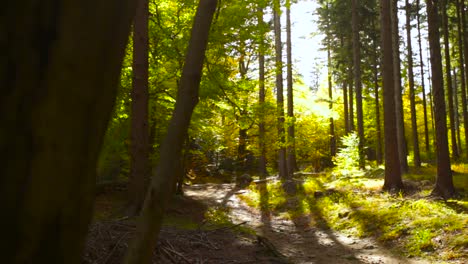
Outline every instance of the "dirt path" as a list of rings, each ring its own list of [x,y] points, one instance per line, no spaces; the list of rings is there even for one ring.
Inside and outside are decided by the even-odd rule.
[[[273,216],[265,216],[260,212],[245,205],[235,194],[246,191],[235,189],[234,184],[199,184],[186,187],[185,192],[187,196],[211,206],[225,206],[229,208],[230,216],[235,224],[243,223],[257,232],[261,237],[265,237],[274,247],[292,263],[328,263],[332,264],[363,263],[375,264],[384,263],[396,263],[421,264],[430,263],[422,260],[407,259],[396,256],[371,239],[359,239],[335,232],[329,229],[313,227],[309,226],[310,220],[306,217],[292,221]]]

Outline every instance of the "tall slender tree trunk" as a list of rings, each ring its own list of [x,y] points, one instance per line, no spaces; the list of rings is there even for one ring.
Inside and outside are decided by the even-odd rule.
[[[194,108],[198,102],[198,93],[209,32],[212,20],[217,4],[217,0],[200,0],[194,20],[190,39],[177,97],[175,108],[168,129],[167,134],[160,147],[160,160],[153,177],[150,188],[147,194],[143,208],[139,217],[135,236],[128,249],[124,262],[128,264],[143,264],[150,263],[153,250],[156,244],[158,235],[161,227],[163,215],[169,199],[173,191],[172,187],[175,181],[175,177],[174,173],[180,165],[180,159],[184,141],[187,135],[192,113]]]
[[[430,58],[431,60],[432,83],[434,95],[434,112],[435,116],[436,144],[437,168],[437,173],[436,184],[433,191],[433,194],[442,196],[446,198],[451,197],[455,192],[453,184],[447,135],[446,112],[442,64],[442,60],[440,44],[438,1],[434,0],[426,0],[427,8],[429,31],[429,42],[431,54]]]
[[[266,132],[265,125],[265,72],[265,54],[264,56],[265,49],[265,45],[264,43],[265,39],[265,35],[263,31],[264,22],[263,17],[264,14],[263,7],[258,7],[258,23],[261,28],[261,34],[259,46],[259,105],[260,111],[259,134],[259,148],[260,152],[259,159],[259,169],[260,177],[264,178],[267,174],[266,161],[266,153],[265,136]]]
[[[392,26],[393,56],[394,70],[395,97],[395,101],[397,124],[397,135],[398,139],[397,142],[398,147],[401,170],[402,174],[408,172],[407,151],[405,135],[404,119],[403,110],[402,93],[401,74],[400,48],[400,39],[398,27],[398,0],[391,0],[392,2],[391,12]]]
[[[0,240],[0,252],[3,263],[81,263],[81,256],[92,212],[96,179],[96,167],[99,153],[115,100],[123,57],[135,8],[134,1],[120,0],[58,1],[8,1],[3,3],[0,20],[2,36],[0,54],[0,198],[2,209],[8,215],[0,218],[0,224],[5,227]]]
[[[358,142],[359,150],[359,165],[362,169],[365,167],[364,148],[364,131],[363,118],[362,95],[361,66],[360,44],[359,29],[359,4],[358,0],[352,0],[352,20],[353,42],[353,57],[354,79],[355,88],[356,96],[356,105],[358,133],[359,143]]]
[[[421,0],[417,0],[417,23],[418,37],[419,55],[420,63],[421,81],[422,91],[423,107],[424,123],[425,147],[426,153],[428,156],[430,152],[429,135],[428,125],[427,108],[427,104],[425,86],[424,68],[424,64],[422,50],[421,30],[420,1]]]
[[[348,108],[349,110],[348,99],[348,79],[346,76],[343,81],[343,100],[344,116],[344,120],[345,134],[347,134],[350,132],[349,113]],[[344,49],[344,42],[343,37],[342,35],[340,39],[342,48]]]
[[[348,83],[346,79],[346,77],[342,84],[343,90],[343,96],[344,114],[344,120],[345,134],[347,134],[351,131],[349,121],[349,114],[348,107],[349,109],[348,100]]]
[[[348,71],[348,79],[349,87],[348,85],[349,95],[348,99],[349,103],[349,121],[350,131],[354,132],[355,131],[354,116],[354,88],[353,90],[354,84],[354,77],[352,64],[351,62]]]
[[[128,190],[128,203],[127,214],[133,216],[138,214],[144,201],[146,190],[149,182],[151,165],[149,156],[150,150],[148,107],[149,94],[148,89],[148,54],[149,50],[148,35],[148,19],[149,13],[147,0],[139,0],[137,3],[137,9],[134,21],[133,44],[133,72],[131,112],[131,134],[130,155],[131,159],[130,174],[130,178]]]
[[[379,64],[378,60],[377,37],[376,35],[372,40],[373,48],[373,64],[374,94],[375,113],[376,117],[376,159],[378,164],[382,164],[382,138],[380,110],[379,91],[379,85],[378,70]],[[374,20],[372,20],[372,28],[377,29],[375,25]]]
[[[434,119],[435,121],[434,114],[434,102],[433,95],[432,82],[432,78],[431,71],[428,72],[429,86],[429,99],[431,118],[431,124],[433,135],[432,137],[434,138],[434,145],[435,143],[435,130]],[[428,46],[427,51],[427,57],[428,61],[429,69],[432,69],[430,55],[429,50],[430,50]]]
[[[327,48],[328,74],[327,75],[328,83],[329,107],[330,111],[333,111],[333,99],[332,80],[331,59],[330,48],[329,43]],[[335,133],[334,120],[331,116],[329,121],[330,123],[330,136],[330,154],[332,157],[336,155],[336,140]]]
[[[447,0],[440,1],[441,6],[442,20],[443,35],[444,41],[445,65],[445,77],[446,81],[448,106],[448,113],[450,125],[451,145],[452,152],[452,156],[455,160],[459,158],[456,136],[454,114],[453,89],[452,84],[451,65],[449,36],[448,25],[447,4]]]
[[[459,110],[458,89],[457,71],[454,68],[453,76],[453,85],[452,90],[453,88],[454,102],[454,118],[456,134],[458,145],[458,152],[461,157],[462,154],[461,138],[460,129],[460,121]],[[455,46],[453,46],[453,51],[455,54]]]
[[[330,18],[328,15],[327,19],[326,30],[326,35],[327,41],[326,39],[327,47],[327,75],[329,103],[329,109],[331,113],[333,110],[333,100],[332,77],[332,69],[331,58],[330,27]],[[329,126],[330,148],[330,154],[332,157],[336,155],[336,144],[335,129],[334,120],[332,116],[331,115],[329,122],[330,122]],[[326,5],[327,11],[329,3],[327,1]]]
[[[282,52],[281,29],[280,14],[281,8],[279,0],[274,0],[274,7],[273,14],[275,37],[275,58],[276,66],[275,70],[276,80],[277,118],[277,125],[279,145],[278,152],[278,167],[279,177],[284,180],[289,179],[286,160],[285,135],[285,126],[284,107],[283,84],[283,76],[282,69],[283,65],[282,58]]]
[[[401,169],[398,150],[398,145],[394,143],[397,141],[397,127],[395,101],[395,83],[394,65],[393,58],[394,60],[392,33],[391,6],[389,0],[380,0],[381,12],[380,10],[381,24],[381,32],[383,59],[383,67],[382,71],[383,77],[383,89],[384,119],[384,125],[385,157],[385,175],[383,188],[389,190],[394,189],[398,190],[404,188],[401,176]]]
[[[411,24],[411,6],[408,0],[406,0],[406,22],[407,44],[407,50],[408,56],[407,54],[408,68],[408,77],[410,98],[411,120],[412,127],[412,131],[414,162],[414,167],[421,167],[421,161],[420,157],[418,136],[417,123],[416,111],[415,94],[414,80],[413,67],[413,54],[412,47]]]
[[[287,48],[287,112],[288,118],[287,127],[288,135],[287,160],[287,164],[288,174],[291,175],[297,170],[296,156],[295,151],[295,129],[294,106],[293,93],[292,58],[291,28],[291,4],[290,0],[286,0],[286,20],[287,42],[286,44]]]
[[[465,72],[466,68],[464,64],[465,62],[465,57],[467,56],[466,49],[464,51],[464,48],[468,43],[463,41],[463,31],[464,33],[463,26],[462,15],[465,15],[462,9],[463,1],[465,0],[459,0],[456,2],[457,14],[457,18],[458,48],[459,55],[460,75],[460,79],[462,108],[462,112],[464,129],[465,149],[468,157],[468,120],[467,97],[467,83],[466,78],[468,77],[467,72]],[[460,144],[461,147],[461,141]]]
[[[461,20],[461,24],[463,36],[463,48],[464,52],[463,52],[465,64],[468,63],[468,27],[466,19],[466,9],[465,4],[466,0],[460,0],[461,2],[460,6]],[[468,146],[468,113],[464,121],[466,125],[465,130],[465,140],[466,140],[465,144]],[[467,94],[468,92],[468,65],[465,65],[464,69],[465,71],[465,87]],[[467,157],[468,155],[468,147],[467,148]],[[465,92],[463,95],[466,96]],[[466,102],[466,100],[463,101]]]

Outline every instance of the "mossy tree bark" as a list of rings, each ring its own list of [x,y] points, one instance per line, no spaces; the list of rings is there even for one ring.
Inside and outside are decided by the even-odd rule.
[[[160,148],[160,160],[153,177],[150,188],[147,194],[143,208],[138,220],[136,235],[129,248],[125,258],[124,263],[141,264],[150,263],[153,250],[156,244],[158,234],[161,228],[163,215],[168,201],[174,189],[176,173],[180,165],[181,156],[184,140],[187,136],[189,126],[193,110],[198,102],[198,94],[207,43],[212,20],[217,4],[217,0],[201,0],[197,9],[193,24],[191,35],[176,101],[175,109],[168,128],[167,134]]]
[[[106,0],[61,1],[57,0],[27,1],[8,1],[4,3],[0,12],[0,88],[0,159],[3,163],[0,167],[0,200],[7,217],[1,217],[0,224],[5,227],[0,244],[2,263],[79,263],[92,210],[96,172],[96,163],[115,98],[123,55],[135,7],[133,1],[125,0],[110,1]]]

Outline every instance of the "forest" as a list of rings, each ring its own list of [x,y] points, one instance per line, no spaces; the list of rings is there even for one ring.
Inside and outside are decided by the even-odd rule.
[[[0,11],[0,198],[3,209],[0,225],[5,228],[0,243],[1,263],[123,263],[127,264],[164,263],[468,263],[468,2],[464,0],[182,0],[141,0],[21,1],[7,0]]]

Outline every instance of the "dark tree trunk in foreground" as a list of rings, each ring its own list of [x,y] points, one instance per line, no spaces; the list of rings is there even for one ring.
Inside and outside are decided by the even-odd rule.
[[[453,184],[450,161],[447,133],[446,112],[443,77],[440,41],[438,7],[438,2],[435,0],[426,0],[427,6],[429,33],[429,42],[431,55],[430,57],[431,61],[432,83],[433,91],[436,139],[437,176],[437,178],[433,194],[442,196],[446,198],[451,197],[455,192]]]
[[[451,145],[452,152],[452,156],[455,160],[459,158],[456,135],[455,124],[453,94],[451,67],[450,49],[448,25],[447,4],[447,0],[440,1],[442,19],[442,23],[444,44],[445,64],[446,81],[448,105],[448,113],[450,125]]]
[[[287,129],[288,127],[288,137],[287,160],[287,164],[288,174],[291,175],[297,170],[296,156],[295,151],[295,127],[294,112],[293,89],[292,54],[291,31],[290,5],[291,6],[290,0],[286,0],[286,19],[287,41],[286,45],[287,47],[287,114],[289,119]]]
[[[265,39],[265,35],[263,32],[263,28],[261,28],[261,34],[259,48],[259,105],[260,111],[259,134],[259,149],[260,153],[259,158],[259,170],[260,176],[264,178],[267,174],[266,161],[266,153],[265,136],[266,132],[265,127],[265,74],[265,54],[264,56],[265,49],[265,45],[264,43]],[[258,24],[262,27],[264,26],[263,13],[263,7],[258,7]]]
[[[416,111],[415,94],[415,89],[413,69],[413,58],[411,28],[411,6],[408,0],[406,0],[406,22],[407,44],[408,76],[409,87],[410,99],[411,121],[412,127],[413,151],[414,157],[414,167],[421,167],[421,161],[420,157],[418,136],[417,123]]]
[[[275,42],[275,59],[276,65],[275,69],[276,83],[277,115],[277,125],[279,146],[278,149],[278,166],[279,177],[284,180],[289,179],[286,160],[285,134],[284,99],[283,93],[282,54],[281,30],[280,15],[280,3],[278,0],[274,0],[274,9],[273,13]]]
[[[130,176],[128,191],[129,198],[127,212],[128,215],[133,216],[138,214],[144,201],[146,191],[150,176],[150,163],[149,154],[150,150],[148,108],[148,44],[148,17],[149,13],[147,0],[139,0],[137,3],[137,9],[134,21],[133,46],[133,86],[132,91],[131,132],[130,155],[131,159]]]
[[[430,151],[429,136],[428,125],[427,108],[427,104],[425,88],[424,66],[422,51],[421,29],[420,0],[417,0],[417,21],[418,39],[419,53],[420,65],[421,79],[422,93],[422,97],[424,116],[424,125],[425,145],[426,155],[429,155]]]
[[[396,126],[395,100],[394,97],[395,89],[393,54],[392,36],[391,9],[390,1],[386,0],[380,0],[381,9],[380,13],[381,17],[381,33],[383,57],[383,89],[384,93],[383,97],[384,109],[384,128],[385,150],[385,179],[383,188],[389,190],[394,189],[398,190],[403,188],[398,154],[398,145],[394,143],[397,141]]]
[[[467,82],[466,78],[468,77],[465,73],[465,57],[467,56],[466,49],[464,51],[464,48],[468,43],[463,41],[463,29],[462,18],[463,12],[461,8],[463,0],[456,1],[457,15],[457,22],[458,44],[459,60],[460,70],[460,74],[461,90],[462,112],[464,129],[465,149],[468,156],[468,114],[467,105],[466,86]],[[461,140],[460,145],[461,147]]]
[[[398,0],[388,0],[392,2],[391,10],[392,30],[393,51],[394,77],[395,93],[394,91],[397,123],[397,134],[398,140],[396,141],[398,146],[399,155],[401,170],[402,173],[408,172],[407,152],[405,134],[404,120],[403,107],[402,94],[401,73],[400,52],[399,48],[400,44],[400,39],[398,27],[398,12],[397,10]]]
[[[175,179],[175,172],[180,165],[180,160],[184,139],[186,138],[193,110],[198,102],[198,93],[202,72],[203,64],[211,23],[217,4],[217,0],[201,0],[198,7],[194,20],[191,35],[176,101],[175,109],[168,128],[167,134],[160,148],[160,160],[153,177],[150,188],[147,194],[141,214],[138,220],[136,235],[129,248],[124,263],[141,264],[150,263],[153,250],[155,246],[162,222],[162,218],[169,199],[173,191],[173,187]]]
[[[80,1],[7,1],[2,7],[0,22],[2,35],[0,54],[0,161],[0,198],[2,209],[8,216],[1,217],[0,224],[5,227],[0,244],[1,263],[80,263],[81,255],[89,222],[91,218],[96,176],[96,163],[116,95],[122,60],[135,8],[133,1],[84,0]]]

